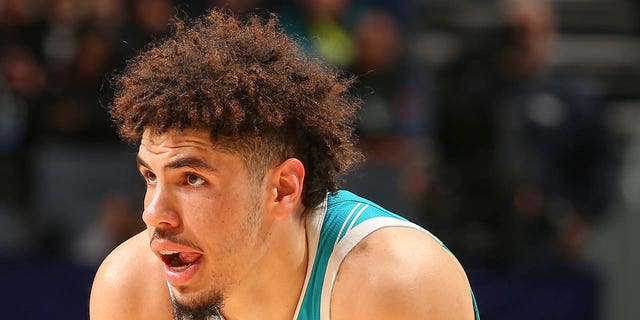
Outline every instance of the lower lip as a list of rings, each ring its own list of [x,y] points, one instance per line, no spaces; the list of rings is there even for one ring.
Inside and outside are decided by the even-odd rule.
[[[164,270],[167,280],[171,285],[176,286],[183,286],[187,284],[190,280],[194,278],[199,268],[200,264],[200,258],[184,269],[178,270],[174,269],[168,265],[164,263]]]

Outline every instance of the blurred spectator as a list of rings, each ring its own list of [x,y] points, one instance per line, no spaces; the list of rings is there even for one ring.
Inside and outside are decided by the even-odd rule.
[[[100,263],[104,258],[115,247],[129,238],[133,234],[137,233],[145,227],[139,218],[138,205],[133,203],[130,195],[116,194],[106,195],[102,202],[99,209],[99,217],[94,224],[86,227],[84,232],[82,232],[73,246],[72,251],[75,262],[89,266],[94,266]]]
[[[18,45],[22,47],[30,48],[37,59],[41,61],[42,51],[41,38],[42,34],[45,29],[45,25],[41,18],[41,11],[37,1],[12,0],[0,0],[0,45]]]
[[[43,91],[45,84],[45,73],[33,54],[28,48],[18,46],[6,45],[0,53],[0,68],[3,77],[7,82],[10,89],[19,96],[26,99],[31,98],[35,98]]]
[[[134,10],[136,25],[144,32],[151,35],[163,33],[167,29],[169,20],[174,13],[173,5],[170,0],[135,0],[133,10]]]
[[[53,0],[45,2],[45,9],[48,14],[46,16],[47,28],[44,34],[43,44],[46,64],[51,71],[54,77],[58,76],[58,73],[67,68],[76,53],[77,39],[76,31],[84,19],[85,12],[80,5],[82,2],[74,0]]]
[[[358,7],[352,4],[351,0],[297,0],[294,5],[286,2],[276,9],[281,16],[281,21],[284,28],[291,34],[299,38],[301,46],[310,54],[320,58],[338,67],[345,68],[352,64],[355,58],[356,50],[353,35],[354,28],[353,24],[360,12]]]
[[[356,21],[353,38],[355,42],[356,54],[349,71],[358,76],[357,95],[363,99],[363,104],[358,125],[359,134],[363,150],[368,161],[346,179],[349,188],[366,196],[374,198],[382,204],[419,223],[425,223],[422,206],[429,182],[429,138],[432,129],[429,121],[432,117],[433,107],[430,84],[429,70],[411,59],[405,49],[405,41],[402,27],[393,15],[383,10],[372,9],[363,12]]]
[[[129,14],[126,10],[125,0],[93,0],[93,6],[91,15],[91,19],[95,19],[95,24],[103,30],[113,30],[120,31],[124,24],[129,18]]]
[[[169,22],[172,16],[176,15],[172,0],[133,0],[130,5],[130,9],[133,15],[127,27],[127,32],[123,35],[125,43],[129,46],[128,58],[133,56],[146,45],[154,40],[162,37],[168,32]]]
[[[73,55],[65,68],[51,73],[56,75],[56,83],[49,86],[51,97],[43,104],[36,120],[39,128],[38,138],[46,140],[57,139],[70,139],[111,143],[118,142],[111,126],[106,110],[106,106],[112,95],[108,77],[120,60],[115,47],[115,39],[113,35],[105,32],[92,25],[87,25],[76,31],[76,36]]]
[[[442,228],[452,233],[443,236],[454,248],[484,263],[515,265],[559,261],[572,264],[579,260],[588,234],[590,224],[604,212],[612,192],[612,158],[607,149],[609,135],[603,123],[603,110],[595,87],[574,75],[554,69],[549,60],[556,36],[556,18],[550,4],[544,1],[503,1],[501,8],[505,25],[483,38],[474,33],[471,47],[445,74],[441,102],[441,130],[439,134],[439,144],[446,170],[446,183],[440,210],[447,213],[436,215]]]

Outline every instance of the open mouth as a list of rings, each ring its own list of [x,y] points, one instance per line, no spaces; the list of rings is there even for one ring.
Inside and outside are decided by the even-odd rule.
[[[160,251],[161,257],[166,266],[170,269],[175,272],[180,272],[185,270],[198,261],[202,254],[193,252],[186,252],[164,251]]]

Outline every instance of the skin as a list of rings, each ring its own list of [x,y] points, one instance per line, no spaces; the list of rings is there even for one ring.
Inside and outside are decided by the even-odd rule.
[[[222,312],[227,319],[292,319],[303,285],[308,260],[304,209],[301,199],[305,168],[297,159],[288,159],[268,169],[264,178],[259,184],[253,183],[240,156],[223,151],[212,142],[206,132],[189,130],[181,132],[171,131],[163,134],[144,133],[138,154],[140,171],[148,183],[143,218],[148,230],[133,237],[114,250],[105,260],[97,272],[92,290],[90,305],[90,319],[173,319],[163,260],[149,248],[155,231],[172,237],[151,245],[157,252],[158,244],[180,245],[181,250],[196,251],[201,254],[195,275],[185,282],[171,285],[178,301],[186,305],[192,305],[216,292],[224,297]],[[364,239],[345,259],[339,271],[331,301],[331,319],[474,319],[469,285],[463,270],[455,258],[428,236],[415,230],[399,228],[387,228],[376,232]]]

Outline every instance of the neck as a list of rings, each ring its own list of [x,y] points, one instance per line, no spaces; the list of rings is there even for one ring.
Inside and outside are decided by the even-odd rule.
[[[306,219],[301,208],[298,213],[285,219],[276,221],[269,232],[271,244],[267,255],[242,282],[237,289],[226,297],[222,312],[227,320],[242,319],[292,319],[299,299],[302,293],[307,268],[308,254],[306,231]]]

